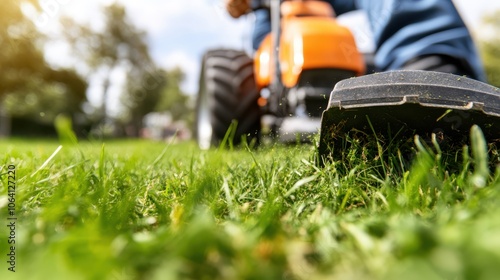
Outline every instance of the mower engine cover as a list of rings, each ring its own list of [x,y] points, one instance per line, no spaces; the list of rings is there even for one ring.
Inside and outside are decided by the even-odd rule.
[[[365,66],[362,54],[357,50],[354,37],[349,29],[339,24],[335,19],[335,14],[330,4],[320,1],[286,1],[281,4],[281,33],[279,45],[279,62],[281,70],[280,80],[286,88],[291,88],[297,85],[303,70],[318,69],[339,69],[353,71],[357,76],[365,73]],[[265,88],[274,82],[275,68],[273,63],[274,57],[272,34],[268,34],[261,44],[255,55],[255,63],[254,67],[256,82],[259,89]]]

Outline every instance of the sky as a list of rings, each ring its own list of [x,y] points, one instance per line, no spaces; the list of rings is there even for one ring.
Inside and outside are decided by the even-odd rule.
[[[58,39],[61,28],[58,19],[62,16],[68,16],[83,24],[87,24],[98,31],[103,25],[103,19],[99,8],[115,1],[124,5],[130,18],[137,26],[148,33],[148,40],[153,58],[161,66],[168,69],[178,66],[182,68],[186,74],[186,79],[181,87],[189,94],[196,94],[200,63],[204,52],[210,49],[222,47],[250,50],[251,27],[253,19],[251,15],[236,19],[232,19],[226,12],[223,5],[224,0],[76,0],[41,0],[42,13],[34,15],[35,24],[53,40],[45,46],[45,51],[47,59],[56,66],[70,67],[79,64],[72,56],[68,45]],[[476,37],[481,31],[481,19],[485,14],[500,9],[500,0],[454,0],[455,5],[471,30]],[[371,43],[363,35],[369,30],[363,13],[358,12],[350,16],[339,18],[340,22],[351,27],[358,39],[358,47],[363,50],[371,49]],[[113,85],[110,90],[111,108],[116,101],[120,91],[120,85],[126,76],[118,71],[112,75]],[[99,104],[100,88],[99,75],[95,75],[90,86],[89,100],[95,105]]]

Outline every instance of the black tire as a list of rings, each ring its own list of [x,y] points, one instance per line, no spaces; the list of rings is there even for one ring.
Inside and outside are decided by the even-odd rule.
[[[231,140],[233,144],[240,144],[242,137],[246,137],[247,143],[258,142],[261,128],[261,112],[258,102],[259,95],[254,78],[253,61],[245,52],[233,50],[213,50],[206,53],[203,58],[196,109],[196,125],[195,129],[197,144],[203,149],[208,149],[211,145],[215,146],[220,144],[234,121],[238,122],[237,127]]]

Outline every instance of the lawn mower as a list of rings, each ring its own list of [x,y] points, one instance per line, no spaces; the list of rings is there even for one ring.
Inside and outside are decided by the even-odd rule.
[[[320,156],[329,155],[333,150],[345,149],[343,142],[349,134],[364,135],[381,133],[390,137],[412,134],[429,135],[433,134],[446,139],[462,138],[467,135],[471,125],[476,124],[482,128],[489,141],[500,139],[500,93],[499,89],[475,80],[451,74],[416,70],[403,70],[365,75],[366,64],[362,54],[358,51],[351,31],[337,23],[334,11],[328,3],[319,1],[290,1],[270,0],[268,4],[271,12],[271,32],[264,40],[252,59],[244,51],[224,49],[209,50],[203,57],[196,111],[196,139],[201,149],[205,149],[225,141],[239,142],[243,139],[250,143],[259,141],[263,124],[282,142],[303,141],[320,130],[319,149]]]

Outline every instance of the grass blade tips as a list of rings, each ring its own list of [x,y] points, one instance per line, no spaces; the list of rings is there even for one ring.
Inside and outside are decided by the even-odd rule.
[[[295,183],[291,189],[285,194],[285,197],[287,197],[294,193],[296,190],[305,185],[317,179],[318,175],[315,175],[301,179]]]
[[[470,134],[472,154],[474,162],[474,172],[470,180],[471,184],[476,187],[479,188],[485,187],[490,174],[488,166],[488,153],[486,141],[482,132],[480,128],[476,125],[472,126]]]
[[[60,145],[58,147],[46,161],[33,173],[30,176],[30,178],[37,174],[40,170],[44,169],[52,160],[59,152],[62,148],[64,146]]]

